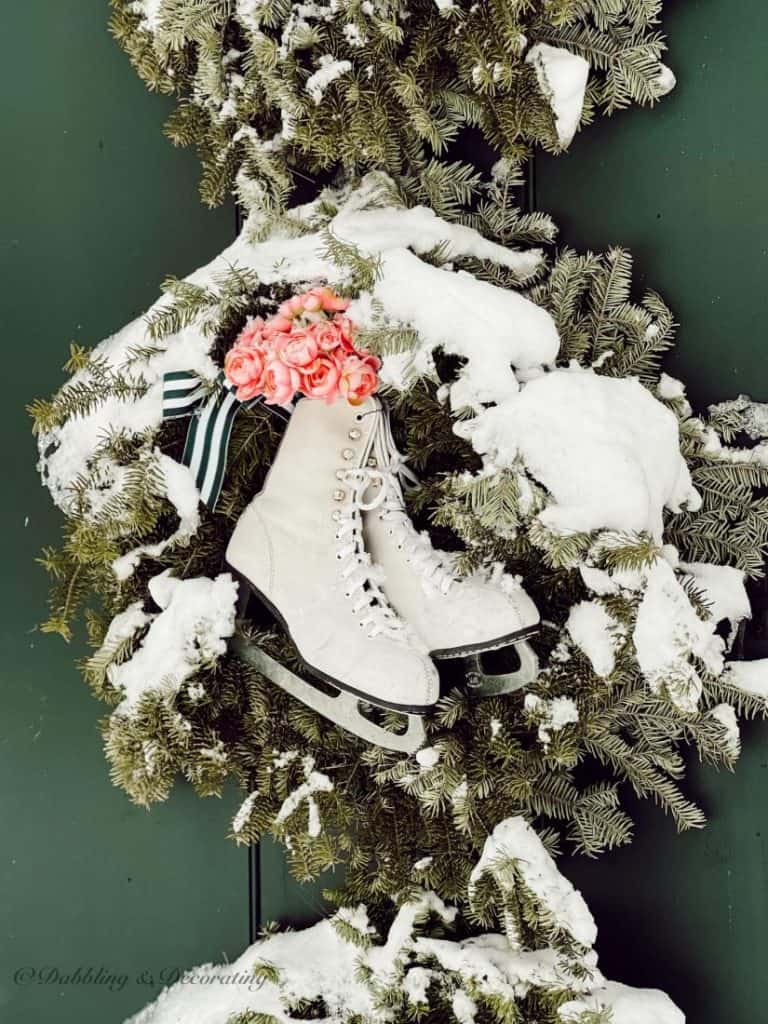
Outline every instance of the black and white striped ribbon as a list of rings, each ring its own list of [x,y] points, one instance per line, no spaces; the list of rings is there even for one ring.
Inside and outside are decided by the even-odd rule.
[[[251,408],[263,401],[261,396],[241,403],[236,396],[236,389],[221,372],[212,388],[192,371],[172,371],[164,374],[163,389],[163,418],[168,419],[192,416],[181,461],[191,469],[202,500],[209,508],[214,509],[221,491],[226,468],[228,447],[235,418],[242,408]],[[272,409],[286,418],[291,414],[287,408]]]

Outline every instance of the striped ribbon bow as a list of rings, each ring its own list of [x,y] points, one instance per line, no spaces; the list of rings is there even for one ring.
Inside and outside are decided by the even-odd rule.
[[[191,469],[202,500],[207,507],[215,509],[221,490],[226,467],[227,453],[234,421],[240,409],[253,407],[263,401],[261,396],[242,402],[236,398],[236,389],[221,371],[212,388],[192,371],[174,371],[163,374],[163,419],[170,419],[192,416],[181,461]],[[272,409],[279,414],[288,416],[289,412],[283,409]]]

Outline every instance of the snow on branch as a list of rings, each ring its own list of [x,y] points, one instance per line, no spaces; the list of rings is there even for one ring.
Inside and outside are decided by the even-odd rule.
[[[596,928],[594,920],[582,896],[558,870],[553,859],[532,827],[522,817],[511,817],[499,823],[485,842],[482,854],[470,877],[469,888],[470,904],[475,897],[478,884],[484,875],[491,875],[504,895],[514,895],[520,883],[539,901],[541,914],[551,919],[556,929],[562,930],[583,946],[591,948],[596,938]]]
[[[456,433],[469,440],[488,463],[501,469],[514,467],[519,456],[529,473],[546,488],[553,498],[538,517],[543,525],[562,534],[600,530],[645,531],[657,539],[662,537],[664,509],[698,508],[700,501],[681,451],[677,418],[635,379],[604,376],[591,371],[573,367],[538,376],[505,401],[455,426]]]
[[[226,651],[226,640],[234,634],[237,586],[229,573],[221,574],[216,579],[198,578],[179,580],[165,572],[149,581],[149,592],[161,611],[157,616],[139,619],[137,609],[130,623],[131,627],[152,619],[149,631],[132,657],[111,667],[108,672],[109,683],[125,697],[114,714],[126,715],[136,708],[142,696],[150,690],[163,693],[175,693],[200,667],[213,665]],[[113,640],[116,627],[113,620],[105,645]],[[122,624],[127,620],[118,616]]]
[[[449,1024],[472,1024],[479,1019],[500,1024],[522,1013],[528,995],[537,993],[540,1024],[579,1023],[582,1014],[612,1013],[612,1024],[683,1024],[682,1014],[662,992],[629,988],[606,980],[597,968],[595,951],[587,947],[581,954],[564,956],[552,946],[520,950],[504,934],[488,933],[465,939],[447,937],[457,914],[432,892],[422,892],[399,908],[384,940],[376,934],[364,906],[342,908],[333,918],[301,931],[274,934],[253,944],[233,964],[202,966],[192,971],[125,1024],[224,1024],[236,1020],[287,1024],[296,1019],[292,1008],[311,1005],[327,1024],[351,1024],[362,1019],[371,1024],[413,1019],[427,1013]],[[594,926],[578,895],[557,871],[527,827],[511,826],[498,836],[505,849],[511,841],[528,884],[542,894],[559,919],[590,943],[594,940]],[[477,867],[482,871],[493,870],[500,851],[494,847]]]

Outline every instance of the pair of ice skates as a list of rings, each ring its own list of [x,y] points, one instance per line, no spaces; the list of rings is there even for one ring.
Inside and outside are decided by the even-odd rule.
[[[435,660],[471,658],[468,681],[479,695],[507,692],[529,683],[537,674],[536,656],[524,641],[538,629],[539,613],[522,587],[508,591],[480,579],[455,577],[446,560],[413,525],[405,510],[400,480],[405,469],[392,437],[387,413],[380,400],[372,397],[356,408],[342,400],[330,405],[312,399],[298,402],[263,488],[240,517],[225,556],[240,580],[243,612],[252,594],[268,608],[289,633],[310,675],[331,686],[331,693],[292,673],[253,645],[240,645],[240,652],[265,676],[318,712],[372,743],[404,752],[416,751],[426,739],[422,719],[440,699],[440,682]],[[479,662],[480,653],[516,644],[521,668],[513,674],[485,677]],[[408,715],[406,732],[395,733],[361,712],[361,702]]]

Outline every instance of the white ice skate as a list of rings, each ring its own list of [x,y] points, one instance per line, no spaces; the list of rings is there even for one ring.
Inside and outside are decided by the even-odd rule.
[[[361,410],[364,420],[377,420],[373,451],[376,466],[368,469],[370,485],[366,493],[363,520],[365,544],[375,564],[384,568],[383,590],[396,612],[420,634],[434,659],[467,658],[466,682],[480,696],[510,692],[531,683],[538,673],[538,660],[526,640],[538,631],[540,619],[534,603],[520,586],[503,587],[485,580],[459,576],[452,570],[449,557],[434,548],[427,534],[417,532],[406,511],[400,478],[417,482],[397,450],[391,432],[387,410],[378,400],[372,399]],[[479,655],[514,645],[520,661],[519,670],[498,675],[484,673]]]
[[[362,530],[362,491],[369,485],[368,465],[380,419],[341,401],[328,405],[314,399],[299,402],[289,422],[263,488],[241,516],[228,546],[226,559],[246,587],[270,609],[292,639],[309,673],[333,687],[334,697],[291,672],[252,645],[240,645],[240,652],[263,674],[309,706],[368,741],[391,749],[414,751],[424,744],[425,732],[419,716],[431,711],[439,696],[439,676],[419,635],[398,617],[384,595],[364,545]],[[396,734],[362,714],[360,702],[408,714],[408,731]]]

